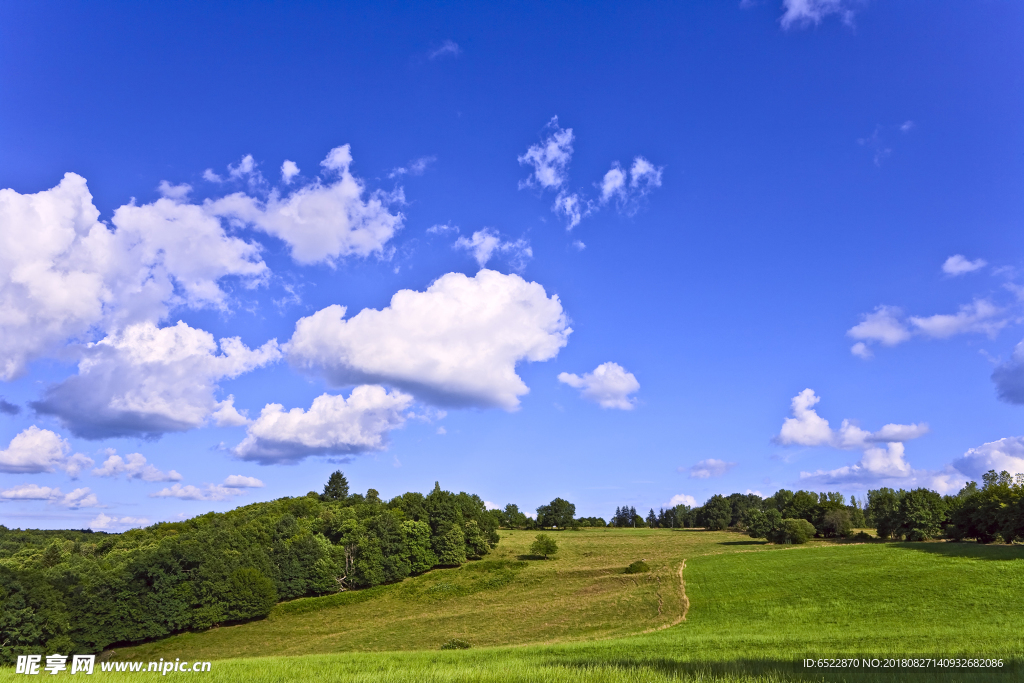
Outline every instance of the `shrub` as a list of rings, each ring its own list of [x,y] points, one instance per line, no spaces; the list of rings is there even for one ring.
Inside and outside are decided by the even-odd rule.
[[[814,527],[807,520],[801,519],[784,519],[780,528],[773,532],[772,536],[769,540],[777,544],[802,544],[807,542],[815,533]]]
[[[545,560],[550,555],[557,553],[558,549],[557,544],[552,538],[545,534],[538,534],[535,541],[531,544],[530,548],[531,554],[543,556]]]
[[[632,563],[626,568],[625,573],[628,574],[644,573],[650,571],[649,565],[643,560],[639,560]]]
[[[455,650],[468,649],[472,646],[466,641],[461,639],[453,638],[441,645],[441,650]]]

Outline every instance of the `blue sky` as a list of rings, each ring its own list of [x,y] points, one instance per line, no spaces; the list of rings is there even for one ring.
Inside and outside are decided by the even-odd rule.
[[[0,465],[0,522],[10,527],[121,529],[319,489],[331,471],[343,468],[355,490],[378,489],[384,497],[440,485],[530,510],[561,495],[582,514],[608,517],[619,504],[645,509],[736,491],[835,490],[860,496],[869,488],[928,486],[948,493],[991,467],[1024,473],[1024,256],[1018,236],[1024,214],[1024,10],[1016,3],[767,0],[763,2],[438,4],[374,3],[0,3]]]

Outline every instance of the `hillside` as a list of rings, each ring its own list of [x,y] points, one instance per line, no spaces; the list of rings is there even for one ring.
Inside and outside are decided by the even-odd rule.
[[[116,659],[145,660],[179,657],[216,660],[245,657],[390,651],[387,656],[345,654],[332,665],[354,673],[373,662],[396,666],[394,680],[413,680],[423,664],[456,655],[495,672],[538,665],[557,653],[560,662],[585,661],[598,668],[647,666],[652,662],[679,672],[710,663],[720,667],[781,666],[798,657],[835,653],[1015,655],[1024,649],[1024,615],[1016,605],[1024,586],[1024,547],[949,543],[812,543],[794,547],[768,545],[731,532],[596,529],[555,534],[561,549],[553,561],[523,559],[534,533],[502,530],[500,546],[485,560],[360,592],[294,601],[277,606],[267,620],[173,637],[113,653]],[[466,639],[475,648],[452,656],[436,652],[450,638]],[[628,575],[622,572],[631,561],[644,558],[651,567],[651,573]],[[481,653],[477,648],[529,644],[547,645]],[[422,654],[397,655],[398,649],[435,651]]]

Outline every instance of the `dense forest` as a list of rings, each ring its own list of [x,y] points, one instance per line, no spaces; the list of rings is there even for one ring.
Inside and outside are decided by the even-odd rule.
[[[336,471],[322,493],[253,504],[224,513],[210,513],[186,521],[160,524],[119,534],[83,531],[10,530],[0,524],[0,663],[10,663],[20,654],[97,652],[112,644],[134,643],[178,632],[267,616],[277,601],[387,583],[440,566],[456,566],[484,555],[498,543],[497,516],[488,512],[479,496],[441,490],[437,484],[429,494],[407,493],[384,503],[373,488],[366,495],[350,494],[343,474]]]

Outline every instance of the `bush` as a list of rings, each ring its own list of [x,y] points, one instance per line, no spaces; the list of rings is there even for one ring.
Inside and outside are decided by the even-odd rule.
[[[860,531],[853,536],[853,540],[863,542],[872,540],[873,537],[865,531]]]
[[[455,638],[447,640],[441,647],[440,650],[457,650],[468,649],[472,646],[467,641],[460,639]]]
[[[784,519],[780,528],[773,532],[772,536],[769,540],[777,544],[802,544],[807,542],[815,533],[814,527],[807,520],[801,519]]]
[[[531,544],[530,548],[531,554],[543,556],[545,560],[550,555],[557,553],[558,549],[557,544],[552,538],[545,534],[538,534],[535,541]]]
[[[639,560],[630,564],[625,571],[626,574],[631,574],[644,573],[650,571],[649,565],[643,560]]]

